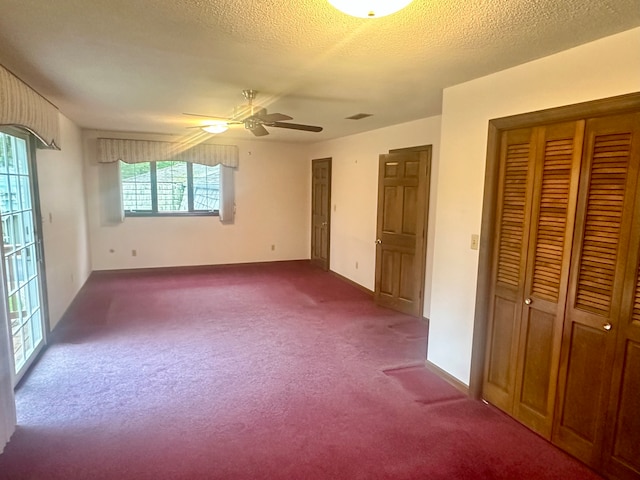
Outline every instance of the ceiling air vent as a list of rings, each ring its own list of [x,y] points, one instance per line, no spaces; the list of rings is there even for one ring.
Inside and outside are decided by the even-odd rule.
[[[347,119],[354,120],[358,120],[372,116],[372,114],[363,113],[359,113],[348,117],[345,118]]]

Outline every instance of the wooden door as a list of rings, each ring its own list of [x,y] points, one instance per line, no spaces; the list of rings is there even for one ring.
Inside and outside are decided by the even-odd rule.
[[[631,244],[627,263],[628,267],[624,282],[623,303],[616,339],[617,344],[612,379],[612,387],[610,392],[605,434],[604,461],[604,470],[621,479],[636,480],[640,477],[640,192],[637,191]],[[640,153],[636,151],[636,159]]]
[[[559,376],[558,403],[554,421],[553,442],[596,469],[602,469],[602,453],[606,451],[604,441],[607,405],[614,407],[611,412],[618,422],[631,419],[629,424],[611,434],[611,439],[616,445],[610,462],[622,462],[630,454],[637,454],[633,462],[638,467],[638,429],[631,433],[627,429],[638,425],[638,364],[637,323],[622,316],[623,292],[629,299],[633,291],[630,286],[625,287],[625,275],[630,276],[627,272],[629,242],[632,225],[638,221],[632,216],[640,162],[638,136],[640,132],[638,114],[590,119],[587,124],[575,234]],[[612,370],[617,345],[620,350],[617,356],[617,371]],[[616,389],[610,390],[612,378],[617,378]]]
[[[423,299],[426,238],[426,218],[429,184],[430,150],[406,151],[380,155],[379,164],[377,236],[376,245],[375,299],[378,304],[415,316],[422,316]]]
[[[483,386],[483,397],[489,402],[512,415],[516,378],[516,369],[524,295],[526,259],[529,237],[530,208],[533,189],[533,182],[535,159],[534,131],[530,128],[507,131],[502,135],[500,150],[500,162],[497,222],[494,246],[492,273],[492,288],[487,337],[487,354],[485,358],[485,372]]]
[[[513,416],[547,439],[551,438],[567,286],[579,180],[584,128],[584,121],[578,121],[535,128],[535,168],[530,227],[524,283],[524,300],[522,305],[521,326],[517,350],[516,375]]]
[[[311,246],[311,261],[326,271],[330,268],[330,225],[331,203],[331,158],[312,160],[312,223]]]
[[[623,302],[620,321],[618,325],[616,353],[612,378],[613,378],[606,424],[604,456],[605,463],[604,470],[612,474],[617,478],[628,480],[640,478],[640,192],[637,192],[630,253],[627,264],[628,268],[624,283]],[[636,152],[636,158],[640,153]]]
[[[485,398],[545,437],[550,438],[551,434],[569,265],[568,260],[571,250],[580,167],[584,122],[580,121],[506,132],[502,141],[501,179],[499,196],[498,239],[495,246],[494,289],[485,380]]]

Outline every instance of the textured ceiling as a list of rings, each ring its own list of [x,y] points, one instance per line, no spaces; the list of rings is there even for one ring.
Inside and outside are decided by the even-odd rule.
[[[240,92],[248,87],[259,91],[258,102],[270,111],[294,116],[293,122],[324,126],[322,134],[271,128],[268,140],[301,142],[327,139],[439,114],[443,88],[535,59],[640,25],[640,0],[416,0],[400,13],[377,19],[357,19],[338,12],[324,0],[101,0],[0,0],[0,62],[40,92],[81,127],[111,130],[183,134],[199,120],[182,116],[182,112],[229,116],[235,106],[244,103]],[[254,138],[238,126],[219,138]],[[358,121],[344,119],[360,112],[374,115]]]

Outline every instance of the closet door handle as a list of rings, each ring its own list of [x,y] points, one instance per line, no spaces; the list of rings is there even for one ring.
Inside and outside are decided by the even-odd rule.
[[[612,330],[612,324],[610,323],[606,323],[603,325],[603,329],[606,331],[608,331]]]
[[[377,244],[381,244],[382,243],[381,239],[377,239],[375,243]]]
[[[528,298],[524,300],[524,303],[527,305],[531,305],[532,303],[532,299],[530,298]]]

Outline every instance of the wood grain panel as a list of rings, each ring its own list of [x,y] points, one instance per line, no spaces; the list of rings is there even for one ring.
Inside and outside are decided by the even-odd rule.
[[[503,392],[507,393],[511,390],[512,373],[515,366],[511,360],[512,352],[512,346],[515,339],[515,324],[513,320],[516,314],[516,303],[507,299],[496,297],[495,299],[492,329],[492,336],[490,340],[490,346],[488,359],[487,378],[489,383],[501,389]],[[497,401],[492,400],[492,403],[497,403]]]
[[[383,216],[383,220],[382,231],[385,233],[400,233],[400,226],[402,222],[402,218],[401,216],[402,210],[398,210],[398,203],[400,200],[398,197],[399,192],[401,194],[401,187],[393,186],[385,186],[384,191]]]
[[[314,258],[321,258],[323,249],[322,228],[317,225],[314,229],[314,239],[312,249]]]
[[[623,378],[619,401],[618,420],[616,425],[615,440],[613,455],[615,459],[630,466],[640,473],[640,343],[627,342],[627,345],[623,370]]]
[[[412,301],[415,290],[414,268],[415,258],[414,254],[404,253],[399,253],[400,272],[399,276],[400,278],[399,291],[398,295],[400,299]]]
[[[610,313],[622,223],[622,219],[630,157],[631,135],[628,133],[597,135],[594,142],[590,181],[586,206],[585,226],[576,297],[576,307],[607,317]]]
[[[384,166],[384,178],[397,178],[399,173],[399,164],[396,162],[387,162]]]
[[[526,209],[527,179],[529,171],[528,167],[530,150],[529,143],[508,145],[505,160],[505,168],[503,192],[503,202],[502,215],[499,227],[500,235],[497,282],[518,287],[520,280]]]
[[[402,234],[416,235],[417,231],[417,218],[418,190],[417,186],[404,186],[404,196],[402,218]]]
[[[404,177],[408,179],[411,178],[415,179],[419,178],[420,166],[419,162],[415,161],[411,161],[407,162],[404,162]]]
[[[520,403],[537,412],[543,416],[550,415],[549,394],[552,359],[552,354],[554,349],[555,325],[555,312],[551,314],[531,309],[527,324],[525,346],[523,372],[523,378],[520,395]]]
[[[394,280],[396,276],[395,271],[394,252],[384,249],[381,251],[381,259],[382,280],[380,286],[380,293],[393,296],[394,292]]]
[[[605,332],[579,324],[573,324],[569,362],[569,373],[567,377],[564,403],[572,406],[564,410],[560,423],[589,444],[594,444],[598,417],[598,402],[593,400],[598,398],[605,379],[605,373],[603,364],[599,356],[593,353],[603,351],[605,347]]]

